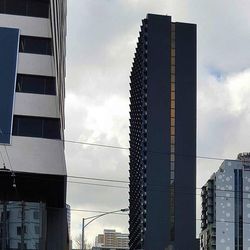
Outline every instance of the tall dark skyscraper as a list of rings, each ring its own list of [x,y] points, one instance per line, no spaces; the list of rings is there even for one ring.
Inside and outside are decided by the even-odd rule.
[[[195,250],[196,222],[195,217],[196,205],[195,191],[196,183],[196,25],[184,23],[172,22],[170,16],[148,14],[147,18],[143,20],[137,46],[131,73],[130,108],[130,209],[129,229],[130,233],[130,249],[157,250],[173,249],[178,250]]]

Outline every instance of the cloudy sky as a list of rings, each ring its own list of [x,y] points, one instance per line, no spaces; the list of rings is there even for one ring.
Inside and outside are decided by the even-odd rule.
[[[250,73],[250,18],[249,14],[250,4],[249,0],[203,0],[68,0],[67,68],[66,91],[66,128],[65,135],[66,139],[71,140],[128,147],[129,75],[141,21],[148,13],[172,15],[173,21],[197,23],[198,27],[198,118],[197,155],[224,158],[235,158],[238,152],[250,151]],[[128,151],[66,143],[66,155],[68,174],[72,175],[124,180],[128,180]],[[97,182],[101,184],[109,184],[121,186],[126,188],[117,188],[83,185],[68,183],[68,202],[73,209],[80,209],[104,211],[111,211],[129,206],[126,184]],[[95,235],[102,232],[103,228],[113,228],[123,232],[128,232],[127,216],[121,215],[111,215],[95,221],[86,230],[86,238],[92,244]],[[197,158],[197,187],[201,187],[210,176],[220,165],[220,161],[201,159]],[[96,215],[92,213],[72,211],[72,232],[73,238],[81,232],[81,218]],[[199,216],[199,202],[197,202],[197,219]]]

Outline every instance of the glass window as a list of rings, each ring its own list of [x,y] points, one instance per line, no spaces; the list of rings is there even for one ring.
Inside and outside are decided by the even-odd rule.
[[[171,126],[174,127],[175,125],[175,119],[173,118],[171,118]]]
[[[17,132],[19,136],[25,136],[38,137],[42,137],[42,120],[34,117],[28,117],[30,118],[19,116],[18,118],[17,116],[18,130]],[[14,118],[15,120],[15,117]]]
[[[175,83],[173,82],[171,82],[171,91],[175,91]]]
[[[24,75],[18,74],[17,77],[16,92],[20,92],[29,93],[39,94],[56,95],[56,89],[55,78],[53,77],[42,76],[28,75]]]
[[[175,118],[175,109],[170,109],[170,114],[171,118]]]
[[[40,227],[39,226],[35,226],[34,228],[35,230],[35,234],[40,234]]]
[[[17,235],[21,235],[21,227],[19,225],[17,228]]]
[[[171,91],[171,100],[175,100],[175,91]]]
[[[39,219],[40,215],[39,217],[39,212],[38,211],[34,211],[33,214],[33,218],[35,219]]]
[[[21,35],[20,40],[19,52],[37,54],[52,55],[52,43],[50,38],[44,38],[28,36],[22,36]]]
[[[46,18],[50,17],[49,16],[49,0],[0,0],[0,13],[17,15],[30,16]]]
[[[46,77],[46,81],[44,94],[52,95],[56,95],[56,81],[55,77]]]
[[[59,139],[61,138],[60,133],[60,119],[54,118],[33,117],[25,116],[14,116],[13,123],[13,135],[17,136],[38,137],[52,139]]]
[[[27,16],[42,17],[48,18],[49,14],[49,2],[47,1],[41,1],[35,0],[37,1],[32,0],[28,0],[27,3]]]
[[[175,136],[170,136],[170,141],[172,145],[175,143]]]
[[[175,57],[171,57],[171,65],[175,65]]]
[[[175,127],[170,127],[170,135],[175,135]]]
[[[26,250],[27,248],[27,244],[25,243],[23,243],[23,247],[21,243],[18,243],[18,250],[21,249]]]
[[[175,82],[175,75],[173,74],[171,74],[171,83]]]
[[[174,180],[174,171],[170,171],[170,179],[173,180]]]
[[[175,101],[173,100],[171,100],[171,108],[174,109],[175,109]]]
[[[45,119],[44,122],[44,132],[43,137],[46,138],[56,139],[60,139],[60,124],[59,119]]]
[[[171,66],[171,74],[175,74],[175,66]]]
[[[170,161],[173,162],[175,161],[175,156],[176,155],[172,154],[170,156]]]
[[[173,48],[171,48],[171,56],[174,57],[175,55],[175,49]]]
[[[26,2],[22,0],[1,0],[3,7],[3,9],[1,9],[1,13],[11,14],[20,15],[25,15],[26,11]]]
[[[17,235],[21,235],[22,233],[22,228],[23,227],[19,226],[17,228]],[[23,228],[23,233],[27,233],[27,230],[25,225]]]
[[[173,32],[172,30],[171,35],[172,40],[175,40],[175,35],[176,35],[174,30]]]
[[[175,170],[175,163],[174,162],[170,162],[170,170],[173,171]]]

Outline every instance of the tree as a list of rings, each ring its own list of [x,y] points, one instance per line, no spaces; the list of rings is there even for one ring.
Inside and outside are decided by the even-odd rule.
[[[82,234],[80,234],[74,238],[74,244],[77,249],[82,249]],[[91,244],[90,244],[85,241],[84,248],[84,250],[91,250],[91,246],[92,248]]]

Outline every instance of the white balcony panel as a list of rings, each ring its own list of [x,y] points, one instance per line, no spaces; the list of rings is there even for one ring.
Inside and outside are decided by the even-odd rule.
[[[29,74],[47,76],[55,76],[53,57],[48,55],[29,54],[27,53],[19,53],[18,69],[18,73],[23,74]]]
[[[58,97],[56,96],[47,95],[33,94],[20,93],[16,93],[15,102],[14,114],[18,115],[37,116],[44,117],[59,118],[59,104]]]
[[[21,35],[31,36],[42,37],[51,37],[51,35],[50,20],[45,18],[30,17],[24,16],[12,15],[4,14],[0,14],[0,27],[2,27],[15,28],[20,29]]]
[[[11,167],[8,162],[6,153],[2,145],[0,149],[5,159],[6,167],[10,169],[12,167],[14,171],[17,171],[31,173],[47,174],[58,175],[66,175],[66,167],[64,155],[64,150],[63,141],[59,140],[55,140],[39,138],[26,137],[12,136],[12,146],[6,146],[7,151],[11,162]]]

